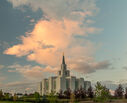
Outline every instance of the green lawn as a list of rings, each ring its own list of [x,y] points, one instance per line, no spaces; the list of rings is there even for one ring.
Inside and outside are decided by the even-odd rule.
[[[122,99],[120,100],[114,100],[111,102],[107,102],[108,103],[127,103],[127,99],[125,100],[126,99]],[[16,101],[18,102],[8,101],[0,101],[0,103],[33,103],[31,102],[22,102]],[[81,101],[78,103],[101,103],[99,102],[87,101]],[[105,103],[106,103],[106,102],[105,102]]]
[[[0,101],[0,103],[32,103],[30,102],[22,102],[16,101],[18,102],[8,101]]]
[[[112,102],[104,102],[104,103],[127,103],[127,99],[113,100]],[[100,102],[93,102],[93,101],[82,101],[78,103],[100,103]],[[102,103],[102,102],[101,103]]]

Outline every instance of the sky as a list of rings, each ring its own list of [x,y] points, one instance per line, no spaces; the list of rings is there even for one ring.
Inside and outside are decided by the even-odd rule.
[[[36,84],[44,78],[54,75],[56,75],[56,73],[60,68],[62,57],[64,51],[67,67],[71,71],[71,75],[79,77],[84,77],[85,80],[89,80],[93,83],[96,83],[98,81],[102,81],[103,83],[110,84],[110,87],[120,83],[126,86],[127,80],[127,63],[126,65],[127,57],[127,48],[125,44],[127,43],[127,12],[127,0],[62,0],[0,0],[0,88],[10,91],[10,90],[14,92],[18,90],[26,90],[29,92],[35,90]]]

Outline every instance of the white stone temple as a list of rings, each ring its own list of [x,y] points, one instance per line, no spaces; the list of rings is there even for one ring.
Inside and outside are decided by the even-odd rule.
[[[81,88],[81,87],[87,90],[89,87],[90,85],[91,87],[91,82],[89,81],[84,81],[84,78],[77,78],[74,76],[70,76],[70,72],[71,71],[67,70],[67,64],[66,66],[64,55],[63,56],[62,61],[61,68],[58,72],[58,75],[56,76],[51,77],[43,79],[40,83],[39,86],[39,91],[40,95],[45,95],[51,93],[52,91],[56,93],[57,93],[61,90],[64,91],[68,89],[68,88],[72,90],[73,91]]]

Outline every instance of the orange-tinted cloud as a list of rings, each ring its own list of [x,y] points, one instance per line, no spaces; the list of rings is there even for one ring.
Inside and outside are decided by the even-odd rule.
[[[95,46],[91,41],[80,38],[80,39],[75,36],[79,36],[84,37],[90,34],[95,34],[102,30],[100,28],[92,27],[88,24],[92,24],[89,18],[87,22],[87,18],[95,15],[98,11],[95,0],[52,0],[48,1],[44,0],[23,0],[25,1],[19,0],[7,0],[12,3],[14,8],[17,8],[24,5],[29,6],[35,11],[38,9],[41,9],[46,19],[43,18],[36,23],[34,29],[30,32],[26,32],[26,36],[21,36],[21,39],[22,43],[13,46],[9,48],[4,51],[4,54],[12,55],[16,55],[18,57],[26,56],[28,61],[35,61],[40,64],[44,64],[46,67],[44,70],[40,69],[40,67],[36,67],[36,71],[34,66],[31,70],[27,69],[23,74],[30,75],[34,73],[34,69],[38,74],[40,70],[44,71],[50,71],[54,72],[54,69],[53,71],[48,67],[55,68],[59,66],[57,65],[60,65],[61,56],[62,52],[66,52],[65,53],[68,57],[67,63],[68,62],[69,64],[73,63],[73,59],[77,62],[74,63],[80,64],[75,60],[77,60],[84,61],[87,63],[91,62],[95,62],[96,63],[93,56],[96,50]],[[87,60],[89,59],[87,58],[91,59],[93,60]],[[83,69],[78,69],[81,70]]]
[[[72,39],[74,39],[73,35],[86,35],[83,33],[85,33],[84,29],[80,27],[80,25],[78,22],[65,19],[64,21],[50,20],[51,21],[44,20],[40,20],[35,26],[32,32],[31,33],[27,33],[26,36],[21,36],[22,44],[15,45],[12,47],[7,49],[4,53],[10,55],[15,55],[18,57],[27,55],[27,59],[30,60],[35,61],[39,63],[53,66],[57,65],[59,64],[57,64],[59,60],[58,55],[59,55],[64,51],[66,51],[66,49],[70,49],[68,47],[72,41]],[[50,58],[50,59],[48,58],[49,56]],[[78,49],[77,46],[76,48]],[[84,51],[85,52],[88,50]]]

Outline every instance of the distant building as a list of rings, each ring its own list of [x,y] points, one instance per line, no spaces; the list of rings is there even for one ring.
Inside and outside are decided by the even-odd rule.
[[[42,95],[50,93],[53,91],[57,93],[58,92],[61,90],[64,91],[68,89],[69,88],[73,91],[81,88],[81,87],[85,89],[87,89],[91,86],[91,82],[89,81],[84,81],[84,78],[77,78],[74,76],[70,76],[70,72],[71,71],[67,70],[67,64],[66,66],[64,55],[63,56],[62,61],[61,68],[58,72],[58,75],[53,77],[46,78],[41,81],[39,85],[39,93]]]

